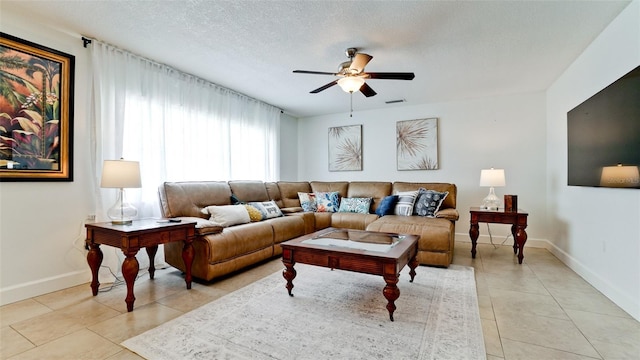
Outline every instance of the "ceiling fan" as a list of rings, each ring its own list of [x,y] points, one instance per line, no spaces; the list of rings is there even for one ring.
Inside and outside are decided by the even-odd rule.
[[[310,93],[318,93],[331,87],[337,84],[346,92],[351,93],[359,91],[368,98],[377,94],[365,81],[365,79],[411,80],[415,77],[414,73],[398,72],[364,72],[365,67],[373,57],[367,54],[359,53],[356,48],[347,48],[346,53],[349,60],[340,64],[337,73],[300,70],[293,70],[294,73],[314,74],[323,75],[331,75],[340,77],[340,79],[335,80],[323,86],[311,91]]]

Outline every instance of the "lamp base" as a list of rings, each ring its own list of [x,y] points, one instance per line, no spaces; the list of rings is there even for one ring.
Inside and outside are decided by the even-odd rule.
[[[500,205],[500,200],[496,195],[493,187],[490,187],[490,191],[488,195],[484,198],[482,202],[481,209],[490,210],[498,210]]]
[[[113,220],[111,221],[112,225],[132,225],[132,220]]]

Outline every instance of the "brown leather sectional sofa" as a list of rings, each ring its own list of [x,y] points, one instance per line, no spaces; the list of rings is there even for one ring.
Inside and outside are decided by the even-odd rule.
[[[279,244],[284,241],[328,227],[344,228],[420,235],[418,258],[419,263],[425,265],[448,267],[452,260],[454,249],[455,222],[460,217],[456,208],[457,189],[455,184],[445,183],[371,182],[318,182],[207,181],[203,182],[166,182],[159,187],[159,194],[163,216],[170,218],[190,218],[198,222],[197,235],[194,241],[195,255],[192,271],[193,276],[207,281],[236,271],[261,261],[280,255],[282,251]],[[208,215],[201,213],[202,208],[212,205],[232,205],[231,194],[245,202],[260,202],[274,200],[285,216],[223,228],[207,225]],[[420,188],[449,192],[435,217],[386,215],[379,218],[375,211],[384,197],[399,192],[416,190]],[[297,193],[327,192],[338,191],[341,198],[364,197],[372,198],[370,214],[337,212],[303,212]],[[165,245],[165,259],[167,263],[183,271],[182,244],[173,242]]]

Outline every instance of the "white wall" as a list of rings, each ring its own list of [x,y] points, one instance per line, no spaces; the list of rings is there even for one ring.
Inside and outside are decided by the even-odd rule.
[[[640,1],[636,0],[627,7],[599,36],[550,88],[547,93],[547,153],[548,223],[553,229],[550,237],[555,254],[604,294],[633,316],[640,321],[640,189],[611,189],[567,186],[567,112],[640,64]]]
[[[547,238],[545,194],[546,190],[545,139],[545,96],[543,92],[537,92],[444,103],[409,106],[391,106],[387,109],[353,113],[353,119],[346,113],[300,119],[298,127],[299,141],[299,179],[326,181],[343,180],[449,182],[455,183],[458,187],[457,206],[461,216],[456,225],[457,237],[468,241],[469,217],[469,206],[478,206],[488,192],[488,188],[479,187],[480,170],[488,167],[505,168],[507,187],[495,189],[499,197],[507,193],[518,195],[519,206],[530,213],[527,231],[531,244]],[[439,170],[405,171],[396,171],[396,121],[439,117]],[[363,171],[328,172],[328,127],[362,124]],[[492,225],[492,233],[505,237],[510,231],[509,225]],[[481,234],[486,236],[486,227],[481,227]]]
[[[74,182],[0,182],[0,305],[90,281],[90,273],[83,248],[85,234],[83,223],[88,214],[94,213],[93,190],[89,164],[88,93],[89,55],[88,50],[83,48],[81,38],[47,26],[44,21],[33,19],[30,15],[13,12],[11,8],[2,4],[0,15],[1,31],[75,56],[74,121],[73,154]]]

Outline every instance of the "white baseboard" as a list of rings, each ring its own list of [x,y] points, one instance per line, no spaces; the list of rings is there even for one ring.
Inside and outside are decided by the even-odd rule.
[[[85,270],[81,270],[47,278],[39,279],[39,280],[3,288],[0,288],[0,305],[4,305],[52,292],[86,283],[91,282],[91,273],[88,268]],[[87,291],[91,290],[87,285]]]
[[[592,271],[578,260],[573,257],[549,241],[547,249],[566,265],[613,302],[630,315],[640,322],[640,303],[635,299],[621,291],[615,286],[608,281]]]

